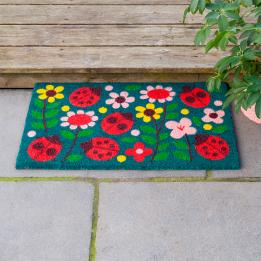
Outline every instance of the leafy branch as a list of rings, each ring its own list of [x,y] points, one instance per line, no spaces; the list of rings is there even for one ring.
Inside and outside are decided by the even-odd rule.
[[[221,81],[229,81],[231,89],[226,94],[227,97],[223,107],[227,107],[234,100],[236,112],[242,107],[247,109],[256,103],[255,110],[257,117],[261,118],[261,80],[260,76],[261,68],[261,52],[260,48],[261,44],[261,0],[190,0],[190,4],[184,11],[183,21],[185,22],[186,17],[189,13],[194,14],[198,13],[202,14],[206,13],[203,24],[195,37],[195,45],[205,45],[205,49],[206,53],[215,48],[224,51],[229,50],[230,54],[218,61],[215,66],[216,73],[208,79],[208,87],[209,91],[215,91],[220,89]]]

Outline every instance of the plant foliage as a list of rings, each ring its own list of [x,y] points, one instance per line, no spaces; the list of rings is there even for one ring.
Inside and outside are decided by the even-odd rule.
[[[261,52],[260,48],[261,42],[261,0],[190,0],[190,4],[185,10],[183,19],[184,21],[188,13],[194,14],[198,13],[205,14],[204,22],[200,29],[195,36],[195,45],[205,45],[205,51],[208,52],[214,47],[223,51],[229,50],[229,54],[217,62],[215,66],[216,73],[208,79],[208,87],[209,91],[219,90],[222,81],[226,81],[230,83],[231,88],[227,93],[227,98],[223,106],[226,107],[234,100],[236,112],[242,107],[246,109],[256,103],[255,110],[257,117],[261,118],[261,77],[260,79],[261,66],[260,62],[261,58]]]

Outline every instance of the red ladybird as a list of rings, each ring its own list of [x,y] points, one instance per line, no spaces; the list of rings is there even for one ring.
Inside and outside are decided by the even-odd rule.
[[[108,115],[102,120],[101,125],[102,128],[104,132],[105,132],[112,135],[120,135],[130,130],[133,126],[134,122],[132,113],[115,112]]]
[[[117,155],[120,149],[118,143],[114,140],[110,138],[104,137],[95,137],[88,141],[80,144],[81,147],[84,151],[87,157],[98,161],[106,161],[111,159]]]
[[[201,156],[210,160],[220,160],[226,157],[229,153],[229,147],[228,142],[218,136],[208,135],[196,135],[195,140],[195,146],[196,150]]]
[[[194,108],[202,108],[207,106],[210,102],[211,98],[209,93],[203,89],[197,87],[193,88],[193,87],[186,86],[182,88],[182,92],[180,94],[180,98],[184,104]]]
[[[43,162],[53,160],[60,152],[62,148],[62,145],[60,141],[58,136],[54,135],[56,136],[40,137],[31,142],[27,149],[27,151],[30,157],[34,160],[39,162]]]
[[[86,87],[82,87],[77,89],[70,94],[69,99],[71,104],[77,107],[81,107],[82,108],[91,106],[97,103],[99,100],[101,96],[101,88]]]

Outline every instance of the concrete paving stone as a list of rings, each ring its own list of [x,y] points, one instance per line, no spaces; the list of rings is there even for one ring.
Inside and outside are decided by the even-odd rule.
[[[90,184],[75,182],[21,182],[17,183],[13,182],[0,182],[0,221],[1,225],[0,248],[0,261],[86,261],[89,257],[89,247],[91,231],[91,225],[93,188]]]
[[[131,183],[101,184],[98,227],[97,232],[97,256],[96,261],[131,261],[135,260],[142,261],[232,261],[261,261],[261,183],[212,183]]]
[[[31,96],[32,90],[0,90],[0,132],[0,136],[3,137],[0,142],[0,151],[1,155],[0,160],[0,176],[31,177],[31,176],[42,177],[65,176],[78,176],[102,178],[125,178],[164,177],[176,177],[199,176],[204,176],[206,171],[192,171],[188,170],[180,171],[143,171],[121,170],[43,170],[15,170],[15,164],[16,158],[20,144],[26,116]]]
[[[238,145],[241,163],[241,170],[223,170],[213,171],[214,177],[218,178],[219,177],[261,177],[261,125],[256,124],[252,122],[248,119],[241,113],[234,113],[234,118],[238,140]]]

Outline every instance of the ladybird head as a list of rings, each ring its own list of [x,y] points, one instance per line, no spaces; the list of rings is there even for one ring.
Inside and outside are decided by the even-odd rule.
[[[208,139],[208,135],[198,134],[200,135],[196,135],[195,138],[195,145],[199,145],[203,143]]]

